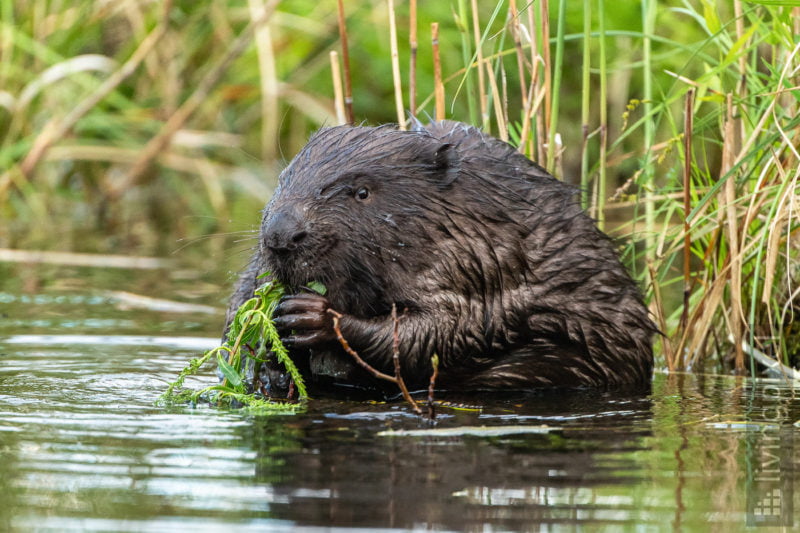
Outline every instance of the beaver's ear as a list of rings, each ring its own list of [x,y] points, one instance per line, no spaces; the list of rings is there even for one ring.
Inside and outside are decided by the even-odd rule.
[[[436,174],[442,178],[442,185],[448,185],[456,179],[460,163],[460,157],[455,147],[451,144],[447,143],[443,143],[438,146],[433,154],[432,163],[431,165]]]

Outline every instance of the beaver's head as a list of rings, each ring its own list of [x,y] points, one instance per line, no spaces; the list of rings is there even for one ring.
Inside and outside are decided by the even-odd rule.
[[[261,246],[266,268],[280,281],[295,290],[313,280],[322,282],[329,290],[328,296],[334,306],[347,312],[367,316],[387,311],[402,284],[413,281],[413,274],[426,266],[431,245],[430,211],[437,208],[437,199],[446,194],[458,176],[458,161],[453,147],[438,140],[425,131],[400,131],[392,127],[334,127],[318,131],[282,173],[275,194],[265,209],[261,229]]]

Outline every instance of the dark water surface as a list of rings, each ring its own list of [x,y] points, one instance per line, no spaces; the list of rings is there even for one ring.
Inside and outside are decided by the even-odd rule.
[[[800,525],[798,475],[800,400],[792,388],[778,383],[718,376],[656,375],[651,395],[632,395],[593,392],[532,394],[525,397],[470,399],[475,409],[442,408],[433,429],[404,405],[312,400],[302,414],[259,416],[207,407],[158,408],[153,404],[167,382],[218,335],[222,315],[146,310],[122,304],[105,291],[118,290],[221,307],[219,287],[198,275],[60,270],[57,284],[36,284],[17,268],[0,265],[0,392],[0,530],[160,531],[285,530],[342,527],[486,531],[570,529],[738,531],[750,524]],[[209,384],[215,379],[210,370],[191,384]]]

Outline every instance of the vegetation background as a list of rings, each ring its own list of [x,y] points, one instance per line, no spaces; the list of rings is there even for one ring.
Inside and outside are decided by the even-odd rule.
[[[174,252],[176,240],[223,234],[229,238],[203,240],[209,254],[227,254],[248,244],[231,244],[230,235],[250,237],[282,165],[296,153],[313,130],[345,120],[334,72],[352,85],[353,120],[370,124],[405,121],[409,109],[420,117],[443,117],[469,122],[510,141],[557,176],[581,186],[582,201],[603,228],[619,237],[625,260],[641,283],[660,328],[660,363],[671,369],[755,371],[754,359],[764,353],[790,366],[800,360],[798,229],[800,154],[800,1],[645,0],[624,2],[555,0],[416,2],[411,0],[343,2],[349,68],[332,67],[331,51],[344,61],[337,0],[0,0],[0,247],[156,255]],[[438,24],[437,48],[430,32]]]

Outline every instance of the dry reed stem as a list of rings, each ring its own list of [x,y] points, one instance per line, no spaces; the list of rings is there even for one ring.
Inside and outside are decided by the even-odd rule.
[[[662,334],[661,338],[664,356],[669,372],[675,371],[675,352],[673,352],[670,340],[667,334],[667,326],[663,300],[660,285],[657,280],[657,273],[652,261],[648,260],[647,265],[653,290],[653,300],[650,306],[654,313],[660,330]]]
[[[431,34],[434,66],[435,120],[440,121],[445,119],[445,94],[442,79],[441,63],[439,49],[439,23],[431,23]]]
[[[735,340],[735,367],[738,373],[744,370],[744,354],[742,347],[744,316],[741,299],[741,288],[742,258],[739,252],[739,239],[738,216],[736,205],[736,195],[735,176],[729,174],[735,163],[734,158],[736,139],[736,131],[733,112],[732,94],[728,94],[726,104],[726,118],[723,127],[722,167],[720,171],[720,176],[727,176],[726,181],[722,190],[720,205],[725,205],[725,210],[720,210],[720,216],[725,216],[731,269],[730,274],[730,296],[731,302],[730,325],[731,333]]]
[[[477,0],[471,0],[472,22],[476,51],[478,78],[479,102],[483,130],[488,132],[489,122],[488,103],[488,96],[486,90],[486,85],[483,67],[484,62],[483,49],[480,28],[479,16]]]
[[[400,72],[398,47],[394,0],[387,0],[389,15],[390,37],[390,51],[395,100],[398,128],[401,130],[406,130],[406,125],[405,116],[403,105],[402,84]]]
[[[705,289],[701,293],[700,299],[691,312],[688,322],[693,326],[678,333],[679,337],[678,343],[674,350],[675,358],[680,364],[679,371],[686,365],[683,358],[693,355],[699,346],[705,343],[708,336],[714,314],[720,308],[724,314],[727,310],[723,303],[724,290],[729,286],[728,280],[730,275],[731,261],[729,256],[725,261],[724,266],[716,273],[709,290],[705,280],[694,279],[694,284],[702,283]],[[739,253],[743,258],[752,253],[759,243],[758,239],[754,239],[748,243],[743,244]],[[705,263],[709,256],[713,252],[717,238],[722,230],[717,227],[706,251]],[[755,210],[762,208],[765,201],[762,197],[755,206]],[[662,257],[674,253],[677,247],[673,247],[665,254],[658,254]],[[691,344],[687,345],[691,333]],[[725,313],[726,321],[728,317]]]
[[[599,133],[599,171],[596,186],[596,195],[593,202],[594,208],[593,213],[597,220],[598,227],[603,231],[605,224],[605,201],[607,180],[608,162],[608,112],[609,104],[607,91],[608,87],[608,81],[606,47],[605,16],[605,0],[599,0],[598,4],[599,36],[598,42],[599,48],[598,66],[600,71],[599,80],[599,112],[600,116]],[[548,145],[548,165],[550,162],[549,156],[551,149]]]
[[[488,78],[492,92],[492,99],[498,130],[498,135],[502,141],[508,142],[508,129],[506,124],[500,92],[492,68],[491,63],[487,61],[485,64]]]
[[[690,258],[691,252],[691,226],[688,218],[691,211],[691,172],[692,150],[692,137],[694,94],[695,89],[692,87],[687,90],[684,112],[684,155],[683,178],[684,237],[683,258],[683,276],[684,280],[683,297],[683,309],[680,322],[681,328],[685,335],[688,328],[689,302],[691,290]]]
[[[344,98],[347,123],[354,124],[354,116],[352,104],[352,95],[351,74],[349,56],[348,42],[344,9],[343,0],[337,0],[338,14],[338,24],[340,39],[342,50],[342,59],[344,71],[345,91]]]
[[[789,209],[783,206],[791,205],[794,198],[794,192],[800,170],[795,159],[795,175],[790,178],[782,166],[776,161],[776,170],[779,181],[785,183],[791,180],[793,186],[786,186],[775,206],[776,215],[764,230],[768,234],[766,245],[766,257],[764,265],[764,284],[762,290],[761,300],[769,311],[770,294],[774,293],[774,280],[777,268],[777,261],[780,254],[780,245],[782,238],[782,226],[786,223],[786,239],[788,248],[789,243],[792,218],[789,213]],[[790,253],[787,248],[786,259],[788,264]],[[788,164],[787,160],[784,164]]]
[[[537,111],[544,95],[540,94],[538,97],[535,93],[536,82],[532,78],[527,97],[527,106],[523,107],[522,129],[520,136],[520,142],[518,150],[533,160],[534,152],[532,143],[533,139],[531,135],[531,126],[534,115]]]
[[[540,0],[539,4],[540,10],[542,54],[542,58],[544,73],[545,102],[544,107],[544,119],[541,144],[544,144],[544,139],[546,139],[551,126],[552,94],[552,83],[551,60],[549,36],[549,0]],[[545,161],[545,155],[542,153],[541,160]]]
[[[347,123],[346,120],[344,100],[344,95],[342,85],[341,69],[337,51],[330,51],[330,56],[333,88],[334,92],[334,103],[338,125],[343,125]]]
[[[533,6],[530,3],[527,7],[530,32],[531,76],[531,94],[536,95],[536,103],[532,105],[527,116],[527,121],[533,120],[534,124],[535,137],[537,142],[534,146],[534,135],[530,139],[530,148],[529,153],[531,158],[536,157],[540,161],[544,161],[545,153],[545,148],[543,140],[546,138],[545,133],[543,113],[539,112],[541,108],[541,104],[544,100],[547,92],[540,79],[541,68],[543,61],[539,53],[539,47],[537,43],[537,37],[535,34],[535,19]]]
[[[170,143],[174,135],[206,100],[208,95],[230,66],[249,46],[255,30],[270,19],[280,0],[270,0],[264,7],[260,16],[252,18],[249,24],[229,47],[222,59],[208,71],[198,84],[197,88],[166,122],[161,128],[158,134],[145,145],[139,158],[118,185],[110,188],[105,192],[110,200],[118,199],[123,193],[139,183],[156,158],[163,152]]]
[[[261,24],[254,30],[254,37],[260,74],[262,137],[262,152],[261,156],[263,160],[272,160],[276,158],[279,142],[278,138],[279,134],[279,90],[271,31],[268,24]],[[248,0],[251,21],[256,21],[260,15],[260,11],[264,0]]]
[[[746,98],[747,92],[747,55],[742,53],[738,56],[739,79],[736,91],[737,96],[742,102]],[[736,37],[737,42],[744,36],[744,18],[741,0],[733,0]],[[739,132],[742,137],[745,135],[744,122],[737,119]],[[737,341],[738,350],[741,350],[742,343]],[[745,42],[744,47],[748,46]]]
[[[167,32],[172,1],[166,0],[163,7],[162,16],[158,24],[145,38],[126,62],[110,76],[90,95],[76,106],[61,121],[51,121],[37,137],[28,153],[20,165],[19,169],[24,176],[29,177],[37,165],[54,142],[63,138],[70,132],[77,122],[133,73],[150,53]],[[0,179],[0,195],[2,195],[12,182],[10,171],[6,171]]]
[[[520,87],[520,93],[523,108],[528,107],[528,91],[526,87],[525,68],[525,57],[522,45],[519,15],[516,5],[516,0],[510,0],[509,9],[509,14],[510,18],[509,23],[516,52],[517,64]]]
[[[712,283],[710,289],[703,292],[702,299],[690,315],[692,327],[684,329],[677,353],[683,356],[679,360],[679,371],[687,368],[685,357],[693,358],[688,363],[693,364],[698,350],[705,342],[713,325],[712,321],[717,310],[721,308],[725,313],[724,298],[724,292],[728,285],[727,275],[719,275]]]
[[[505,68],[504,63],[501,59],[498,63],[500,72],[501,106],[504,122],[506,125],[506,137],[508,137],[508,126],[509,122],[508,105],[508,87],[507,74]]]
[[[418,50],[417,33],[417,0],[410,0],[409,27],[409,45],[410,49],[409,70],[409,109],[414,117],[417,113],[416,105],[417,91],[417,54]]]
[[[633,207],[641,204],[641,200],[637,198],[637,199],[626,201],[620,201],[613,196],[610,198],[611,203],[606,204],[605,211]],[[668,200],[683,199],[683,192],[676,192],[674,193],[661,194],[652,196],[653,202],[658,202]],[[694,191],[700,193],[707,190],[707,188],[695,188]],[[636,174],[637,177],[642,172],[642,168]],[[633,178],[635,182],[635,175]]]

